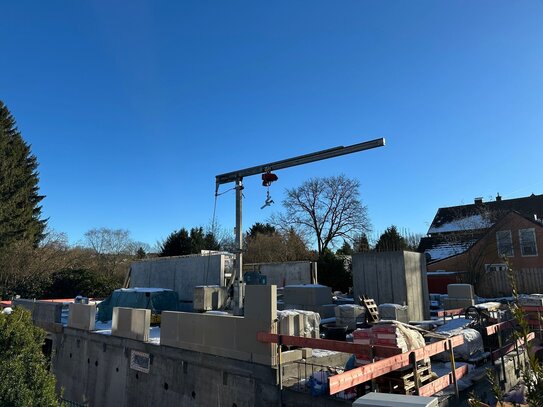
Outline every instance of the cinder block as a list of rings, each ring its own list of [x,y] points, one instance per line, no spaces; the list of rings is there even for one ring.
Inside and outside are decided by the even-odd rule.
[[[409,322],[408,313],[408,306],[401,306],[397,304],[382,304],[378,306],[379,317],[384,320],[396,320],[402,322],[407,323]]]
[[[282,335],[288,335],[292,336],[296,335],[296,333],[294,323],[294,319],[293,315],[286,315],[279,319],[278,324],[279,326],[278,333]]]
[[[149,334],[151,314],[151,310],[147,309],[126,308],[120,307],[113,307],[112,328],[112,336],[118,336],[145,342],[149,340]]]
[[[303,357],[302,350],[300,349],[294,349],[296,350],[284,351],[286,352],[281,352],[281,363],[289,363],[295,361],[301,360]]]
[[[283,296],[283,300],[285,304],[296,304],[314,306],[329,304],[332,302],[331,288],[326,286],[314,284],[309,284],[307,285],[290,285],[284,287]]]
[[[32,313],[32,319],[34,322],[51,323],[61,323],[62,306],[63,307],[62,303],[58,303],[46,301],[38,301],[26,299],[14,299],[13,302],[13,306],[20,306],[25,308]]]
[[[268,286],[260,285],[247,285],[245,288],[244,311],[244,316],[247,318],[263,320],[270,325],[277,317],[277,291],[275,285]]]
[[[96,311],[96,304],[69,303],[68,327],[85,330],[91,331],[95,329]]]
[[[474,297],[473,286],[470,284],[449,284],[447,287],[448,297],[451,298],[472,298]]]
[[[451,309],[466,308],[470,306],[474,306],[476,304],[475,303],[474,299],[464,298],[444,298],[443,301],[443,305],[444,309],[448,310]]]
[[[226,288],[217,286],[198,286],[194,288],[194,292],[193,307],[195,311],[199,312],[212,310],[216,310],[222,307],[224,301],[226,297]]]

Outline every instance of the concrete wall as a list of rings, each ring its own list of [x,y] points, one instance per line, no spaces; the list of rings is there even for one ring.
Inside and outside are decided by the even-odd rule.
[[[130,287],[152,287],[172,289],[178,293],[180,301],[184,303],[192,304],[194,289],[196,286],[207,285],[224,285],[224,275],[225,255],[213,255],[209,256],[189,256],[171,257],[151,259],[135,262],[131,264],[131,272]],[[192,310],[191,306],[186,310]]]
[[[352,257],[353,280],[353,292],[355,297],[366,295],[374,299],[377,304],[392,303],[403,305],[408,305],[409,320],[420,320],[429,318],[429,302],[425,259],[423,254],[413,252],[399,251],[397,252],[375,252],[357,253]]]
[[[32,313],[32,319],[34,323],[42,327],[46,328],[50,325],[59,324],[61,320],[61,317],[63,304],[47,301],[38,301],[27,299],[17,299],[12,301],[13,306],[18,306],[23,307]]]
[[[267,277],[267,285],[275,285],[278,287],[283,287],[287,285],[306,284],[317,284],[317,262],[299,261],[296,262],[270,263],[258,263],[245,265],[244,270],[247,271],[258,271]]]
[[[166,311],[161,314],[161,345],[184,349],[268,365],[275,365],[275,349],[274,345],[257,342],[256,338],[257,332],[276,332],[276,326],[274,322],[277,318],[276,302],[277,304],[276,286],[254,286],[248,285],[245,292],[245,315],[241,317],[229,315],[201,314],[181,312],[170,312]]]
[[[262,365],[165,346],[160,346],[128,339],[67,328],[56,336],[52,361],[53,370],[57,378],[57,388],[64,388],[64,398],[90,407],[157,406],[165,407],[190,406],[279,406],[279,393],[275,383],[275,370]],[[131,363],[133,352],[140,352],[139,355],[148,355],[149,367],[148,372],[136,371]]]

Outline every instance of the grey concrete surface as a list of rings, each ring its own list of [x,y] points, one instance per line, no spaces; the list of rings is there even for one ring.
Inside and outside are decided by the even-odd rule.
[[[248,264],[244,266],[245,271],[257,271],[266,276],[268,285],[275,285],[278,287],[283,287],[287,285],[306,284],[317,284],[317,262],[299,261],[296,262],[266,263],[260,263]]]

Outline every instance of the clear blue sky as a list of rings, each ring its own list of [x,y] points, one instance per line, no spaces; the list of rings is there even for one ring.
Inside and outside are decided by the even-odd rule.
[[[229,1],[4,1],[0,14],[0,97],[12,111],[24,136],[39,159],[44,213],[53,229],[67,233],[73,243],[92,227],[127,228],[135,239],[152,244],[177,228],[208,224],[213,212],[214,176],[219,173],[335,146],[386,137],[386,147],[278,172],[279,180],[270,190],[275,202],[280,202],[285,188],[296,186],[309,177],[343,174],[361,180],[361,195],[377,232],[392,224],[424,234],[438,207],[472,202],[474,197],[514,197],[543,192],[541,157],[543,146],[543,1],[317,1],[289,2]],[[266,194],[257,176],[245,180],[244,224],[246,228],[280,208],[260,210]],[[234,227],[234,197],[232,192],[218,198],[217,219],[225,227]]]

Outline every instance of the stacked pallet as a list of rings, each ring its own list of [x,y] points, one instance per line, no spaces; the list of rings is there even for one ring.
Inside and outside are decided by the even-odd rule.
[[[432,375],[431,364],[428,362],[417,362],[416,376],[413,367],[408,367],[388,373],[376,379],[376,382],[379,387],[379,392],[384,392],[409,395],[414,394],[416,389],[432,380]]]

